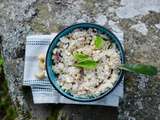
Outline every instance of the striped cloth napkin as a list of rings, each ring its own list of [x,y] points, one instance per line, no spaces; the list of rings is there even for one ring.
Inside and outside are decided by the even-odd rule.
[[[50,43],[56,35],[58,33],[54,33],[50,35],[33,35],[27,36],[26,42],[25,57],[24,77],[23,84],[25,86],[30,86],[32,91],[33,98],[33,102],[36,104],[51,103],[55,103],[55,104],[59,103],[72,104],[78,104],[95,105],[112,106],[117,107],[119,104],[119,99],[123,97],[123,90],[124,86],[123,85],[123,81],[108,95],[101,99],[93,102],[77,102],[64,97],[55,90],[48,79],[48,78],[43,79],[45,80],[38,80],[35,76],[35,74],[39,71],[38,62],[38,55],[42,53],[45,54],[47,50]],[[121,42],[123,39],[121,34],[115,33],[118,37],[120,36],[119,40],[120,38]]]

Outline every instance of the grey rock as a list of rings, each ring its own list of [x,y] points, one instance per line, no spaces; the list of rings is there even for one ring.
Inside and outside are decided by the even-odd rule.
[[[126,74],[125,89],[125,93],[124,97],[121,101],[118,115],[116,108],[86,106],[66,105],[35,105],[32,100],[31,91],[24,91],[22,86],[24,63],[25,41],[27,34],[47,34],[53,32],[58,32],[66,26],[79,22],[98,22],[108,26],[108,21],[113,21],[122,31],[124,35],[124,45],[126,52],[127,63],[142,63],[151,64],[160,67],[160,30],[154,25],[159,24],[160,18],[160,11],[157,10],[159,1],[156,1],[156,4],[152,1],[155,8],[149,9],[151,8],[145,8],[136,16],[132,16],[137,14],[128,7],[127,0],[105,0],[100,1],[94,0],[53,0],[55,1],[47,0],[9,0],[1,0],[0,9],[0,35],[2,38],[1,44],[2,48],[2,53],[5,60],[5,65],[4,67],[6,78],[9,84],[9,92],[13,102],[17,107],[19,115],[17,119],[19,120],[23,119],[44,120],[49,116],[54,113],[53,119],[63,120],[61,119],[83,120],[81,119],[92,120],[117,119],[117,113],[120,120],[139,120],[143,119],[148,120],[156,120],[160,119],[159,100],[160,102],[160,77],[156,76],[152,78],[130,74]],[[146,35],[136,30],[130,28],[139,23],[144,23],[147,30]],[[116,14],[117,10],[124,9],[133,13],[131,16],[127,14],[127,18],[123,18],[124,10],[119,13],[120,17]],[[138,3],[132,1],[134,7]],[[121,5],[123,1],[125,3],[123,7]],[[146,3],[144,7],[149,6]],[[147,14],[142,12],[147,11]],[[29,112],[31,115],[31,119],[30,117]]]

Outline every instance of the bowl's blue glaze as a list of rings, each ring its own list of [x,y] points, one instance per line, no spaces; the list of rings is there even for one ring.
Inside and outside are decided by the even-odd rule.
[[[112,32],[105,28],[99,25],[91,23],[78,23],[80,24],[75,24],[68,27],[63,30],[54,38],[49,47],[47,52],[46,59],[46,68],[49,80],[56,90],[64,96],[72,100],[78,101],[81,102],[88,102],[97,100],[105,96],[111,92],[119,83],[122,79],[124,74],[123,75],[123,71],[120,71],[119,77],[117,81],[114,85],[113,88],[110,89],[100,95],[96,97],[94,97],[82,98],[73,96],[68,92],[64,92],[61,88],[56,81],[57,81],[57,79],[55,73],[52,69],[52,62],[53,64],[52,57],[52,52],[54,48],[55,48],[61,37],[65,36],[70,33],[74,30],[79,28],[82,29],[94,28],[95,29],[99,32],[106,35],[111,38],[112,42],[114,42],[116,45],[119,51],[120,51],[121,61],[122,64],[125,63],[125,56],[124,51],[120,42],[118,39]]]

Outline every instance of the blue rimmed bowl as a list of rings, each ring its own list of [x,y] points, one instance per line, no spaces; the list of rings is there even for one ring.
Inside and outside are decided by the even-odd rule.
[[[87,29],[91,28],[95,29],[100,33],[105,35],[109,37],[113,43],[115,43],[120,53],[121,62],[122,64],[125,63],[125,56],[123,48],[119,40],[112,32],[105,28],[99,25],[91,23],[78,23],[80,24],[75,24],[68,27],[63,30],[54,38],[49,46],[46,57],[46,69],[48,76],[49,79],[54,88],[62,95],[72,100],[82,102],[89,102],[93,101],[98,100],[109,94],[112,90],[114,90],[117,85],[119,84],[122,79],[124,75],[123,71],[121,70],[119,74],[119,78],[117,80],[114,84],[113,87],[100,94],[99,96],[94,97],[90,97],[86,98],[76,97],[72,95],[68,92],[65,92],[59,85],[57,81],[57,78],[55,73],[52,67],[54,61],[52,59],[53,49],[57,47],[57,43],[59,42],[60,38],[67,35],[76,29]]]

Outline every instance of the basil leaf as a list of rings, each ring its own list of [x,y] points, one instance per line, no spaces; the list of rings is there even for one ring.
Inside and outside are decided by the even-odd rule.
[[[74,65],[77,67],[79,67],[87,69],[95,69],[98,63],[99,62],[97,62],[93,60],[87,60],[83,61]]]
[[[137,64],[121,64],[123,65],[119,66],[120,69],[131,72],[143,74],[151,76],[156,75],[158,71],[157,72],[157,68],[151,65]]]
[[[101,49],[103,47],[104,43],[104,42],[103,38],[99,36],[96,36],[93,38],[96,49]]]
[[[74,57],[74,58],[78,63],[86,60],[90,59],[92,58],[87,55],[83,53],[77,52],[73,55]]]

